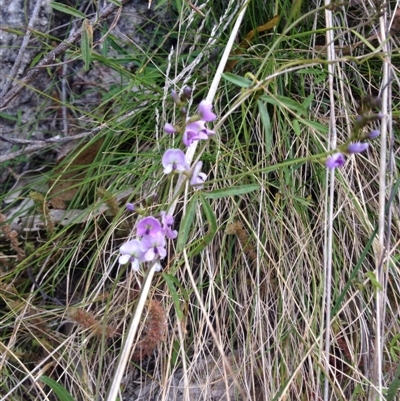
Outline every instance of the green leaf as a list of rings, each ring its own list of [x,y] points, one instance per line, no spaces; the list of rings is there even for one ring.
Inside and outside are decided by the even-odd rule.
[[[237,86],[244,88],[249,88],[253,83],[254,82],[246,78],[236,75],[232,73],[227,72],[222,74],[222,77],[228,81],[236,85]]]
[[[264,128],[265,137],[266,151],[268,155],[271,152],[272,148],[272,144],[273,140],[272,133],[270,118],[269,114],[266,107],[264,103],[259,100],[257,100],[261,121]]]
[[[82,23],[81,46],[82,58],[84,62],[84,70],[87,71],[90,69],[90,65],[92,52],[93,42],[93,30],[92,26],[88,20],[84,19]]]
[[[116,0],[109,0],[110,2],[119,7],[123,6],[122,5],[122,3],[120,1]]]
[[[366,274],[366,275],[370,280],[373,287],[377,290],[383,290],[383,288],[381,284],[378,281],[375,276],[374,272],[370,271],[369,270]]]
[[[310,108],[311,104],[314,99],[314,94],[310,94],[303,102],[303,106],[307,111]]]
[[[204,197],[208,199],[217,199],[232,196],[239,195],[243,195],[257,190],[261,187],[260,186],[259,184],[249,184],[247,185],[237,186],[220,189],[209,192],[203,192]]]
[[[389,386],[386,397],[386,401],[394,401],[398,392],[398,391],[400,388],[400,364],[398,364],[394,377],[393,381],[392,382]]]
[[[259,98],[269,103],[279,107],[284,107],[295,112],[299,113],[300,115],[304,115],[304,116],[308,114],[306,109],[305,107],[294,100],[290,98],[283,96],[278,95],[274,96],[264,95]]]
[[[64,13],[74,16],[78,18],[86,18],[85,14],[69,6],[56,2],[51,2],[50,4],[52,8],[53,8]]]
[[[181,308],[181,301],[178,293],[176,289],[176,286],[181,288],[181,286],[178,280],[175,276],[166,273],[162,273],[162,275],[167,285],[173,301],[175,308],[175,310],[179,319],[179,320],[183,320],[184,316],[183,312]]]
[[[186,212],[181,222],[179,229],[179,233],[177,241],[177,253],[182,252],[185,247],[186,246],[194,216],[198,201],[198,193],[196,193],[190,201],[187,207]]]
[[[328,131],[328,127],[324,125],[317,122],[304,119],[302,119],[301,122],[308,126],[310,126],[309,127],[321,132],[322,133],[327,133]]]
[[[209,203],[203,194],[200,194],[201,205],[209,225],[209,229],[207,233],[200,242],[191,253],[191,256],[196,255],[202,252],[208,245],[213,239],[217,230],[217,224],[216,217]]]
[[[292,123],[293,129],[296,135],[299,136],[300,136],[301,131],[300,127],[299,120],[296,119],[292,121]]]
[[[52,389],[60,401],[75,401],[73,397],[70,394],[62,385],[51,378],[46,376],[41,376],[40,379],[43,382]]]
[[[5,118],[3,119],[9,120],[14,122],[18,122],[19,120],[19,119],[13,116],[6,113],[0,112],[0,118]]]

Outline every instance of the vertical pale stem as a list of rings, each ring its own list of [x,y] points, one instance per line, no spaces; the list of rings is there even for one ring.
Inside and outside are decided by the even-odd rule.
[[[332,254],[333,232],[333,206],[335,178],[334,169],[327,172],[329,177],[325,203],[328,207],[325,216],[327,224],[325,235],[324,270],[325,277],[324,284],[325,327],[324,367],[326,376],[324,382],[324,401],[329,400],[330,345],[331,317],[331,297],[332,275]],[[335,65],[333,62],[336,58],[334,43],[334,36],[332,16],[332,11],[328,9],[331,4],[331,0],[325,0],[325,17],[327,30],[326,35],[328,67],[328,71],[329,75],[328,79],[330,103],[330,149],[336,148],[336,143],[337,139],[336,132],[335,98],[334,81]]]
[[[386,181],[387,168],[386,161],[386,156],[387,150],[386,146],[387,140],[387,132],[390,112],[389,108],[390,78],[390,46],[387,40],[387,15],[386,8],[384,8],[383,14],[380,18],[380,40],[382,44],[383,55],[383,62],[382,87],[381,95],[382,103],[381,111],[383,115],[381,123],[381,134],[380,138],[381,142],[380,157],[379,188],[379,220],[378,233],[379,249],[377,253],[376,262],[375,277],[380,286],[376,290],[375,333],[375,344],[373,368],[373,384],[375,385],[370,394],[370,400],[382,399],[382,360],[383,346],[382,331],[384,326],[383,317],[384,313],[385,283],[383,269],[384,260],[386,255],[385,244],[385,214],[386,192],[387,188]]]
[[[148,269],[139,297],[124,343],[121,352],[117,367],[110,389],[107,399],[107,401],[115,401],[117,398],[120,386],[132,348],[133,344],[143,311],[147,299],[157,263],[155,263]]]

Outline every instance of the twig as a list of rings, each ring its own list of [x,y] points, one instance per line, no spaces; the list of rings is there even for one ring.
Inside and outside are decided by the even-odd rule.
[[[25,54],[25,51],[30,39],[31,33],[39,13],[40,8],[42,1],[38,0],[35,5],[24,37],[19,51],[16,59],[8,77],[7,78],[2,91],[1,90],[0,99],[7,93],[11,86],[13,80],[17,74],[23,58]]]
[[[17,81],[16,85],[4,95],[0,101],[0,110],[5,109],[10,103],[25,87],[29,85],[42,73],[47,70],[44,67],[54,62],[62,54],[81,38],[82,29],[79,29],[67,39],[61,43],[37,64],[34,68],[30,69],[22,79]],[[97,16],[89,21],[91,25],[95,28],[104,20],[118,8],[115,4],[111,3],[100,12],[98,19]],[[122,0],[121,2],[122,6],[131,0]]]
[[[108,125],[103,124],[90,131],[81,133],[73,136],[65,137],[56,136],[56,137],[43,140],[29,140],[8,138],[0,135],[0,139],[9,143],[17,145],[31,145],[19,151],[14,152],[1,156],[0,157],[0,163],[17,158],[18,157],[44,148],[52,145],[57,144],[64,143],[80,139],[87,137],[91,135],[95,135]]]
[[[31,140],[8,138],[0,134],[0,140],[2,140],[15,145],[31,145],[24,149],[7,155],[0,156],[0,163],[6,161],[14,159],[17,157],[30,153],[55,144],[65,143],[68,142],[84,138],[89,136],[98,134],[102,130],[109,127],[104,123],[90,131],[85,132],[71,136],[65,137],[55,136],[57,137],[50,138],[43,140]],[[141,107],[131,111],[122,116],[117,119],[117,123],[121,122],[128,118],[137,112],[141,108],[145,106],[145,103]]]

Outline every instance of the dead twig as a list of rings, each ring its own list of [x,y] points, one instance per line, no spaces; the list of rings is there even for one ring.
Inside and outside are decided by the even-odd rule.
[[[6,93],[4,95],[0,101],[0,110],[4,110],[10,103],[23,89],[25,87],[32,83],[42,72],[47,71],[43,67],[48,65],[55,61],[55,60],[81,38],[82,31],[80,28],[67,39],[61,43],[37,64],[34,68],[30,69],[22,79],[18,81],[14,87]],[[90,24],[95,28],[119,7],[112,3],[108,5],[100,12],[99,16],[90,20]],[[122,0],[121,2],[122,6],[131,0]]]
[[[35,5],[30,18],[29,23],[18,54],[10,73],[5,82],[3,90],[1,91],[0,98],[2,98],[9,90],[13,80],[17,74],[19,68],[22,60],[25,54],[25,51],[30,39],[31,33],[39,13],[40,8],[42,1],[38,0]]]

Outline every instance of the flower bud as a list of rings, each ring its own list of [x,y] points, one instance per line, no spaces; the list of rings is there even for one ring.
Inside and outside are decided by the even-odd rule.
[[[168,134],[172,134],[177,132],[176,128],[171,124],[170,123],[166,123],[164,127],[164,131]]]
[[[350,143],[347,148],[347,152],[351,154],[361,153],[362,152],[368,149],[369,145],[369,143],[367,142],[353,142],[355,143]]]
[[[185,87],[183,91],[183,95],[184,99],[189,100],[191,96],[192,92],[192,90],[189,86]]]
[[[180,99],[178,95],[175,90],[171,90],[171,97],[175,104],[176,103],[178,106],[181,102]]]
[[[134,212],[135,210],[135,205],[131,203],[127,203],[126,205],[126,209],[131,212]]]
[[[365,137],[369,139],[374,139],[378,137],[380,135],[380,131],[378,130],[373,130]]]

